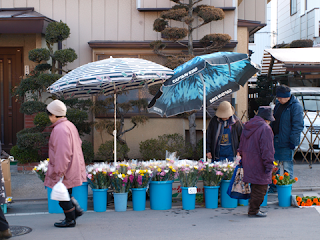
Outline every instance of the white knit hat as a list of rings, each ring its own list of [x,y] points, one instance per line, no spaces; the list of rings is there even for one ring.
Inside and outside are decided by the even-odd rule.
[[[56,100],[52,101],[48,106],[47,104],[47,110],[52,114],[56,116],[66,116],[66,113],[67,109],[65,105],[62,101],[58,100]]]

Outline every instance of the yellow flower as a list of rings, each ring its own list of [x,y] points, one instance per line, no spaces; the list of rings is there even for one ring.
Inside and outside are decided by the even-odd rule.
[[[140,174],[143,174],[144,172],[144,170],[140,170]]]
[[[161,168],[158,168],[157,171],[160,172],[161,172]]]
[[[278,166],[278,163],[275,161],[273,161],[273,164],[276,166]]]
[[[114,174],[118,174],[115,172],[111,173]]]
[[[171,169],[174,167],[170,166],[168,167]]]
[[[47,161],[49,161],[49,158],[47,158]]]
[[[125,178],[127,176],[124,174],[122,174],[122,177]]]
[[[166,158],[167,161],[170,161],[170,158]]]
[[[139,174],[142,176],[144,176],[144,174]]]
[[[105,171],[101,172],[105,175],[108,173]]]
[[[174,169],[172,169],[172,172],[176,172],[176,170]]]
[[[37,168],[35,167],[33,168],[34,172]]]

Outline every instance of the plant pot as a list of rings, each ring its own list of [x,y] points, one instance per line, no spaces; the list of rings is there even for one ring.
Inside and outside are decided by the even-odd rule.
[[[220,186],[204,186],[205,205],[206,209],[207,208],[213,209],[218,208],[218,198],[219,190]]]
[[[249,199],[238,199],[238,205],[241,206],[248,206],[249,204]]]
[[[83,211],[87,211],[88,195],[88,182],[83,182],[83,184],[81,186],[75,187],[72,189],[72,195],[78,202],[80,206],[83,210]]]
[[[146,192],[147,188],[132,188],[132,196],[133,210],[136,211],[143,211],[145,210],[146,202]]]
[[[114,201],[115,211],[118,212],[123,212],[127,210],[127,206],[128,192],[124,193],[113,193],[114,195]]]
[[[278,198],[279,202],[279,206],[282,207],[287,207],[291,206],[291,198],[292,184],[288,185],[277,185]]]
[[[93,201],[94,211],[97,212],[105,212],[107,208],[107,190],[109,189],[92,189],[93,193]]]
[[[166,210],[171,209],[172,205],[172,185],[173,181],[151,181],[150,184],[150,191],[149,189],[150,197],[150,208],[154,210]]]
[[[181,187],[182,191],[182,208],[185,210],[191,210],[195,209],[195,204],[196,194],[189,194],[188,191],[188,187]]]
[[[47,189],[48,205],[48,212],[51,213],[63,213],[63,209],[60,207],[59,202],[60,201],[52,200],[51,197],[52,188],[46,187]]]
[[[234,199],[230,197],[227,193],[228,188],[231,181],[232,180],[222,180],[221,183],[221,189],[220,187],[221,193],[221,207],[226,208],[236,208],[238,204],[238,199]]]
[[[268,192],[267,190],[265,197],[264,195],[264,200],[260,206],[267,206],[268,196]]]

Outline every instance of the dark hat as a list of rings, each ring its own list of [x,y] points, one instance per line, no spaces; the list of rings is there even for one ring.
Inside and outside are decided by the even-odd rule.
[[[275,120],[272,113],[272,108],[269,106],[260,106],[258,110],[258,114],[257,115],[266,120],[272,121],[276,121]]]
[[[289,87],[285,85],[279,85],[281,86],[277,86],[276,91],[276,97],[287,98],[291,96],[291,91]]]

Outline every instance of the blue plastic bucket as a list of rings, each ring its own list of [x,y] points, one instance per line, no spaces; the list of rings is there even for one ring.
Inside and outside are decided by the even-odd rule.
[[[218,195],[220,186],[204,186],[205,205],[206,209],[207,208],[213,209],[218,208]]]
[[[52,200],[51,197],[52,188],[46,187],[47,189],[48,205],[48,212],[51,213],[63,213],[63,209],[60,207],[59,202],[60,201]]]
[[[149,189],[150,197],[150,208],[154,210],[166,210],[171,209],[172,205],[172,185],[173,181],[151,181],[150,184],[150,191]]]
[[[97,212],[105,212],[107,208],[107,190],[109,189],[92,189],[93,193],[93,203],[94,211]]]
[[[189,194],[188,191],[188,187],[181,187],[182,191],[182,208],[185,210],[191,210],[195,209],[195,204],[196,194]]]
[[[114,197],[114,201],[115,211],[118,212],[123,212],[127,210],[127,204],[128,192],[124,193],[113,193]]]
[[[279,202],[279,206],[282,207],[287,207],[291,206],[291,196],[292,184],[288,185],[281,185],[283,186],[277,185],[278,198]]]
[[[248,206],[249,202],[249,200],[247,199],[238,199],[238,202],[239,206]]]
[[[268,193],[267,191],[265,197],[264,195],[264,200],[260,206],[267,206],[268,197]]]
[[[148,188],[132,188],[132,196],[133,210],[136,211],[143,211],[145,210],[146,202],[146,189]]]
[[[221,183],[221,207],[226,208],[236,208],[238,204],[238,199],[234,199],[230,197],[227,193],[228,188],[231,180],[222,180]]]
[[[87,211],[88,195],[88,182],[83,182],[83,184],[81,186],[75,187],[72,189],[72,195],[78,202],[81,208],[85,211]]]

